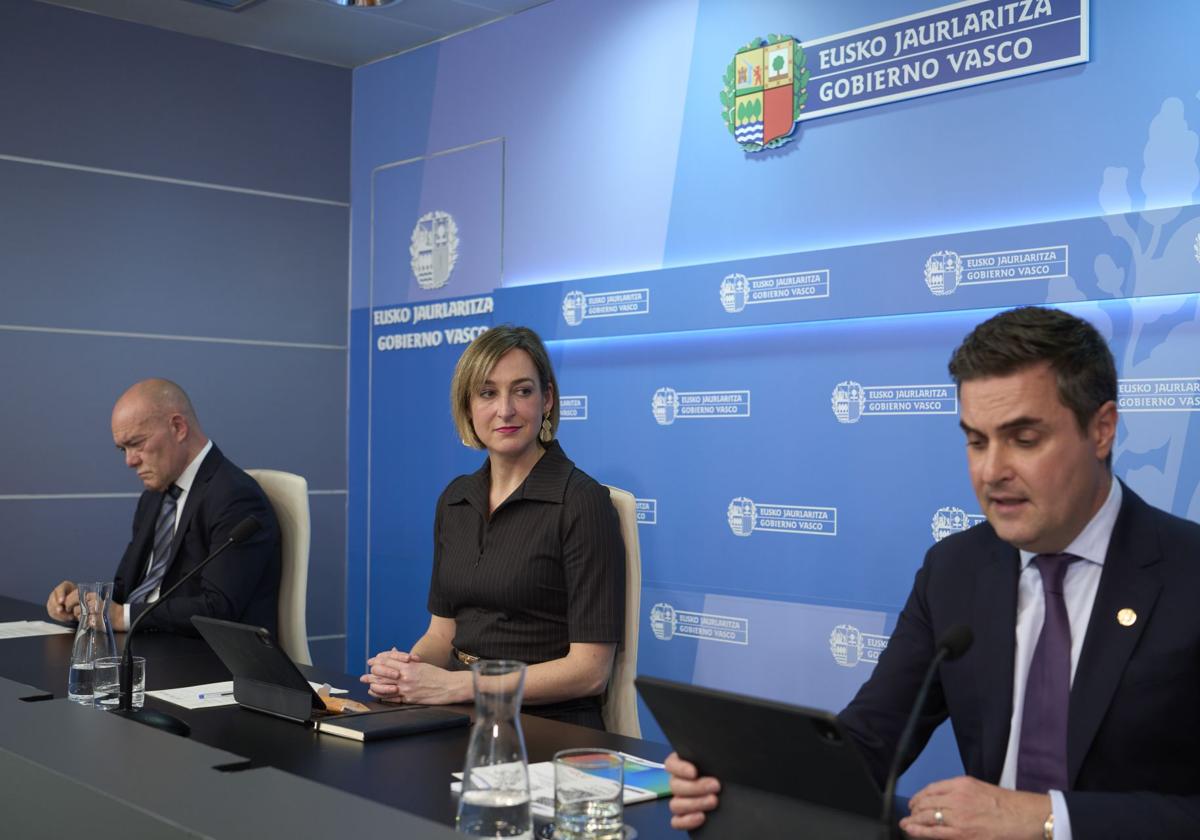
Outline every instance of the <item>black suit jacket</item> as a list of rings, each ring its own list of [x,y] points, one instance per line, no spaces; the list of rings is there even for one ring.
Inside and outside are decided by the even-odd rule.
[[[1074,838],[1200,838],[1200,526],[1154,509],[1123,485],[1123,502],[1114,528],[1071,691],[1068,728],[1069,791],[1065,794]],[[882,781],[937,640],[955,623],[972,627],[976,642],[961,659],[940,666],[904,767],[916,758],[937,725],[949,716],[966,773],[995,784],[1002,772],[1011,721],[1019,558],[1017,550],[998,538],[989,523],[946,538],[929,550],[888,646],[870,677],[840,717],[865,753],[877,779]],[[1119,624],[1116,614],[1127,607],[1138,615],[1132,627]]]
[[[195,614],[259,625],[276,632],[281,557],[279,528],[274,511],[256,481],[224,457],[215,444],[202,462],[186,498],[172,544],[173,559],[160,588],[164,592],[226,541],[233,528],[249,514],[258,519],[263,528],[246,541],[229,547],[146,618],[138,629],[157,629],[196,636],[190,618]],[[114,580],[114,601],[123,604],[144,576],[163,494],[146,490],[139,499],[133,523],[133,537],[122,558]],[[137,603],[130,608],[130,621],[135,620],[150,605]]]

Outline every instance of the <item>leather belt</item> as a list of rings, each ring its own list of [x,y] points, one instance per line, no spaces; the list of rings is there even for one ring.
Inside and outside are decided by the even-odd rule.
[[[452,648],[453,655],[460,663],[468,667],[479,661],[480,657],[466,653],[456,648]]]

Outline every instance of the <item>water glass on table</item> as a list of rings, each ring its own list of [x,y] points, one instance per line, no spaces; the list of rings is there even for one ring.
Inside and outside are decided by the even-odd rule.
[[[120,671],[121,657],[105,657],[96,660],[94,668],[94,688],[93,703],[95,709],[113,710],[118,707],[120,695]],[[145,657],[132,656],[133,681],[132,688],[132,707],[138,709],[143,706],[145,693]]]
[[[621,840],[623,833],[623,787],[624,759],[618,752],[596,748],[567,749],[556,753],[553,760],[555,787],[555,811],[554,840]]]

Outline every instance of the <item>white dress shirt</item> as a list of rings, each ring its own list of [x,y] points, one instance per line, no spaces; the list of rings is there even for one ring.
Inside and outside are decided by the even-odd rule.
[[[1083,558],[1068,565],[1064,581],[1064,596],[1071,632],[1071,676],[1072,684],[1101,577],[1105,558],[1122,500],[1121,483],[1113,477],[1107,498],[1095,515],[1063,552]],[[1033,563],[1034,553],[1022,550],[1018,593],[1013,692],[1013,708],[1008,745],[1000,781],[1001,788],[1015,789],[1020,736],[1027,681],[1035,647],[1043,626],[1045,611],[1044,593],[1041,575]],[[1061,791],[1050,791],[1056,840],[1072,840],[1069,816]]]
[[[176,500],[174,529],[178,528],[182,513],[191,487],[201,464],[214,445],[210,439],[195,458],[190,462],[177,479],[172,483],[181,490]],[[136,580],[144,580],[156,559],[152,547],[151,552],[142,574]],[[161,583],[160,586],[147,595],[146,603],[153,603],[160,597]],[[130,623],[130,604],[126,603],[124,607],[124,618],[126,629]]]

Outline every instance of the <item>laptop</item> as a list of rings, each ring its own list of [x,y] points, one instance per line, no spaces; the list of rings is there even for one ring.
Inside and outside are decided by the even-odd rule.
[[[348,722],[354,718],[388,715],[393,725],[376,729],[387,729],[390,736],[468,725],[470,716],[447,709],[415,705],[397,706],[388,709],[357,714],[335,715],[329,712],[306,678],[266,628],[202,616],[193,616],[191,622],[232,674],[234,699],[242,707],[306,724],[331,719]],[[403,712],[403,722],[399,724],[395,712]]]
[[[880,820],[882,794],[862,756],[833,713],[640,675],[635,686],[678,755],[696,765],[702,774],[716,776],[723,783],[719,806],[694,835],[702,838],[779,838],[818,837],[824,840],[882,840],[890,835]]]

